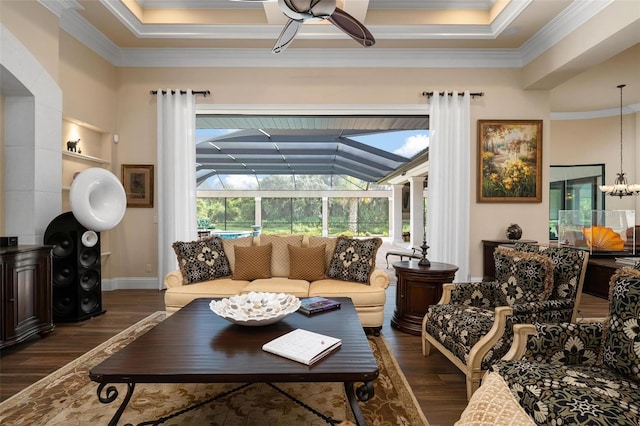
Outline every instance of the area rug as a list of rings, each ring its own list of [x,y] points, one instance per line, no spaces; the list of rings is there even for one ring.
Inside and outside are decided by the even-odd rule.
[[[274,388],[266,384],[252,384],[213,400],[215,396],[243,385],[240,384],[137,384],[132,398],[120,420],[120,424],[207,425],[233,426],[266,425],[320,425],[331,424],[328,419],[344,420],[344,424],[352,424],[353,417],[345,397],[343,385],[338,383],[280,383]],[[88,371],[93,367],[165,319],[165,313],[159,311],[142,320],[80,357],[0,404],[0,425],[106,425],[120,405],[121,398],[126,394],[125,385],[119,385],[119,400],[110,404],[101,404],[96,396],[97,384],[88,379]],[[394,357],[383,338],[370,336],[369,342],[380,369],[380,375],[374,383],[375,397],[360,405],[368,425],[412,425],[429,425]],[[282,391],[292,395],[314,411],[312,411],[291,400]]]

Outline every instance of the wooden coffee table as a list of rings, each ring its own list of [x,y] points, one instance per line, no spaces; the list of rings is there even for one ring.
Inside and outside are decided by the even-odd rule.
[[[357,400],[366,401],[373,396],[373,381],[378,377],[379,369],[351,300],[347,298],[334,298],[342,303],[341,309],[318,314],[309,317],[296,312],[276,324],[260,327],[246,327],[233,324],[219,317],[209,309],[210,298],[195,300],[89,371],[89,377],[99,384],[97,394],[102,403],[111,403],[117,398],[118,392],[113,383],[127,383],[127,394],[109,424],[116,425],[128,404],[137,383],[267,383],[290,382],[343,382],[348,400],[358,425],[366,424]],[[342,347],[311,367],[262,351],[263,344],[297,327],[342,339]]]

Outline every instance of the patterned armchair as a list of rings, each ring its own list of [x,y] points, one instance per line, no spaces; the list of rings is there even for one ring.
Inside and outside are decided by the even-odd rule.
[[[520,324],[514,326],[514,344],[505,357],[491,366],[479,390],[475,393],[457,425],[477,424],[478,419],[489,420],[496,424],[502,424],[496,413],[508,412],[510,422],[516,417],[524,420],[518,424],[548,425],[639,425],[640,419],[640,271],[630,268],[622,268],[610,279],[609,318],[575,323],[543,324]]]
[[[529,324],[536,322],[552,323],[571,322],[575,320],[588,259],[588,252],[566,247],[549,247],[518,243],[514,249],[497,248],[494,254],[496,266],[496,280],[491,282],[444,284],[442,300],[428,308],[422,324],[422,349],[425,356],[430,354],[431,346],[435,347],[459,368],[466,375],[467,393],[468,399],[478,387],[483,375],[493,363],[505,356],[513,341],[513,325],[522,323]]]

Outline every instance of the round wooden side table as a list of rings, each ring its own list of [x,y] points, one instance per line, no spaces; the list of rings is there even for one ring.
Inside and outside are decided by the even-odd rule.
[[[404,332],[416,335],[422,335],[422,322],[428,306],[437,304],[441,297],[443,283],[452,283],[458,267],[452,264],[432,262],[430,266],[418,266],[418,260],[412,260],[392,263],[396,273],[397,280],[396,293],[396,308],[391,321],[391,326]]]

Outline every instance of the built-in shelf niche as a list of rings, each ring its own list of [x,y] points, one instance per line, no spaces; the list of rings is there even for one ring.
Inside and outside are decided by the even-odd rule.
[[[88,168],[97,167],[111,170],[112,145],[113,135],[91,125],[69,118],[64,118],[62,124],[62,139],[61,143],[62,157],[62,212],[72,211],[69,200],[69,194],[74,175]],[[111,231],[100,232],[101,245],[102,269],[103,277],[107,278],[111,275],[108,259],[111,254]],[[76,140],[80,139],[75,152],[67,149],[67,142]]]

